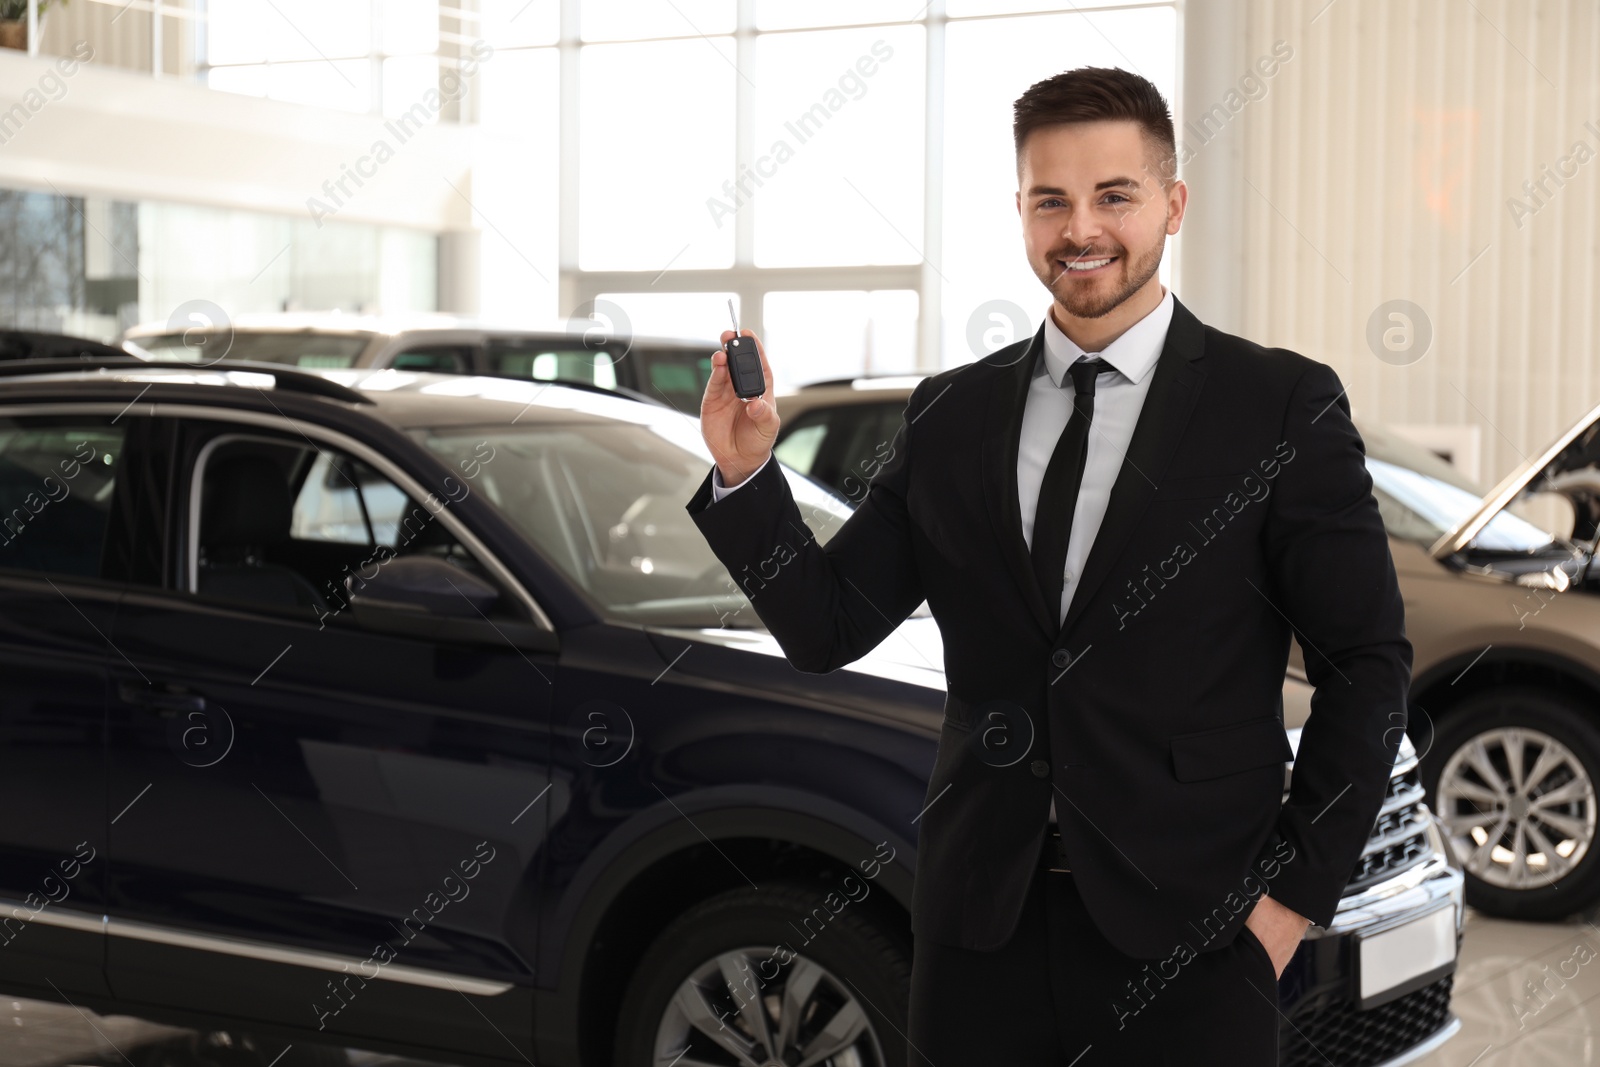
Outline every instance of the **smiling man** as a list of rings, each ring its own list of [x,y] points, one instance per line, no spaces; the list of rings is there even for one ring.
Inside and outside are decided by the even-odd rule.
[[[825,547],[805,540],[752,595],[752,605],[798,670],[829,672],[867,653],[926,598],[945,642],[945,719],[924,809],[895,830],[918,834],[908,1037],[913,1065],[1268,1065],[1277,1063],[1277,982],[1310,924],[1328,924],[1380,808],[1405,721],[1412,654],[1388,544],[1340,380],[1324,363],[1205,327],[1156,277],[1168,235],[1178,234],[1186,205],[1167,104],[1149,81],[1120,69],[1077,68],[1033,85],[1016,101],[1017,203],[1028,261],[1052,299],[1033,338],[922,381],[862,504]],[[806,528],[770,452],[780,421],[768,397],[741,402],[718,351],[702,405],[702,432],[716,462],[687,508],[721,561],[736,574]],[[1283,732],[1281,692],[1291,635],[1299,642],[1315,694],[1297,755]],[[1295,756],[1292,792],[1281,806],[1284,763]]]

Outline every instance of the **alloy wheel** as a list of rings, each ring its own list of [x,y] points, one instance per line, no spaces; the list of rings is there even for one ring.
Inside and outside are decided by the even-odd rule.
[[[1579,757],[1551,735],[1529,727],[1499,727],[1473,735],[1453,753],[1441,771],[1437,787],[1438,808],[1452,847],[1465,870],[1489,885],[1504,889],[1528,890],[1556,883],[1576,868],[1595,842],[1596,802],[1594,782]]]
[[[880,1044],[857,993],[819,963],[776,946],[749,946],[722,953],[697,968],[680,984],[658,1024],[655,1045],[655,1067],[849,1067],[887,1067]]]

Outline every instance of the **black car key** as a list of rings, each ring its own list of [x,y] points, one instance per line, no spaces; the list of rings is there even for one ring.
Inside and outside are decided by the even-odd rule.
[[[733,320],[735,335],[723,348],[727,356],[727,364],[736,395],[743,401],[748,401],[762,395],[765,390],[764,372],[754,338],[739,335],[739,325],[731,298],[728,302],[730,316]]]

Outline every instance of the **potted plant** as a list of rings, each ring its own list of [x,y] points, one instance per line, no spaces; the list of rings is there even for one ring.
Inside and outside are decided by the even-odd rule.
[[[0,46],[24,51],[28,48],[27,33],[27,0],[0,0]],[[43,29],[43,19],[46,9],[51,5],[51,0],[39,0],[39,27],[41,34]]]

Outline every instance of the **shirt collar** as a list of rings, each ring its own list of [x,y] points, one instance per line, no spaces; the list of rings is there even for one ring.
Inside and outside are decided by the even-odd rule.
[[[1171,289],[1167,287],[1163,298],[1153,310],[1104,348],[1098,355],[1130,381],[1137,383],[1153,368],[1164,346],[1174,308],[1174,298]],[[1060,387],[1069,365],[1087,353],[1061,331],[1047,308],[1045,316],[1043,359],[1035,367],[1035,376],[1042,372],[1047,373],[1056,386]]]

